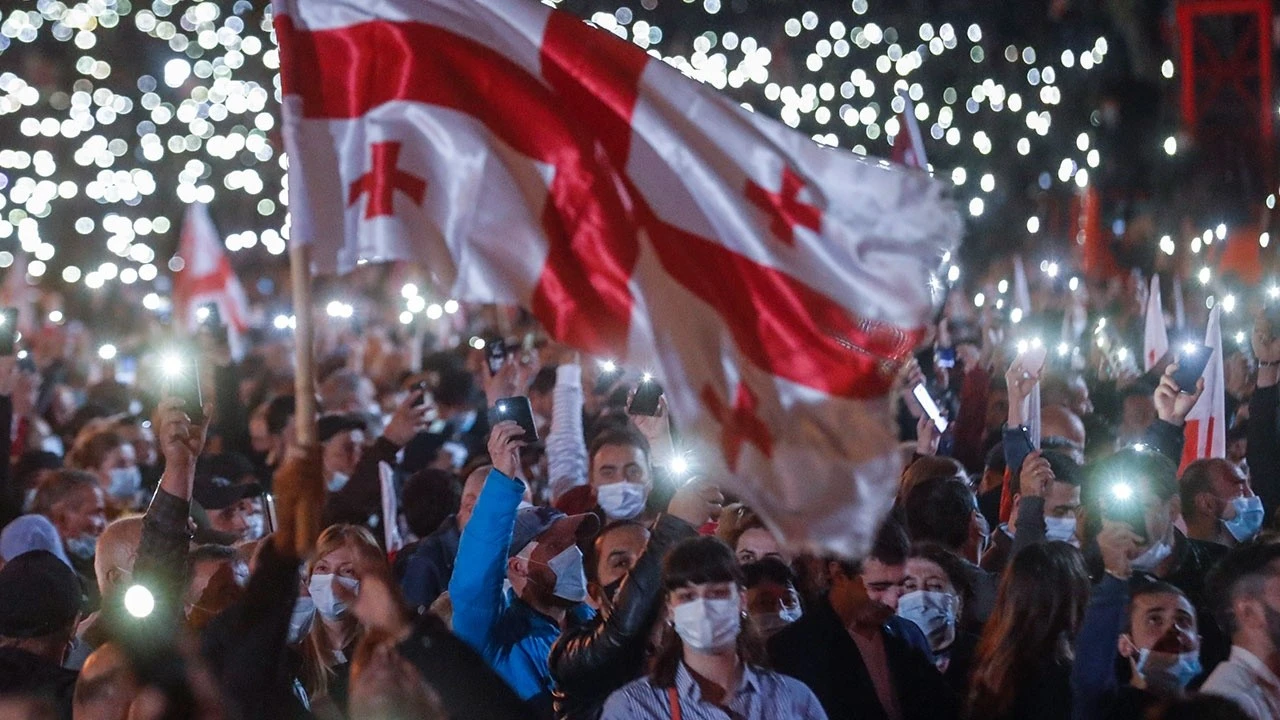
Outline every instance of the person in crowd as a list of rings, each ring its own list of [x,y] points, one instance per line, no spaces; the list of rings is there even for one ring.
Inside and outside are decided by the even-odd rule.
[[[1013,509],[1008,522],[1001,525],[993,535],[991,547],[983,556],[981,565],[985,570],[997,574],[1003,571],[1010,557],[1027,545],[1048,541],[1062,541],[1079,547],[1080,543],[1077,534],[1077,516],[1081,506],[1080,467],[1071,457],[1059,451],[1047,450],[1042,452],[1036,450],[1024,460],[1023,465],[1010,481],[1010,490],[1013,494]]]
[[[737,504],[726,508],[717,528],[717,535],[733,548],[740,562],[743,566],[771,557],[779,559],[786,563],[791,562],[792,554],[784,550],[774,535],[768,530],[763,521],[754,511],[742,504]]]
[[[158,482],[162,470],[156,437],[150,421],[137,415],[129,415],[115,421],[111,428],[134,448],[134,454],[143,479],[143,488],[153,489]]]
[[[365,422],[355,414],[334,414],[322,415],[317,421],[317,437],[322,450],[326,485],[331,492],[337,492],[347,485],[359,462],[365,445]]]
[[[1280,425],[1280,327],[1275,327],[1263,313],[1256,319],[1251,335],[1252,351],[1258,363],[1256,385],[1248,404],[1249,415],[1246,458],[1252,486],[1261,499],[1267,516],[1272,517],[1280,506],[1280,440],[1277,436],[1277,429]]]
[[[1245,544],[1230,551],[1213,570],[1208,585],[1221,626],[1230,635],[1231,647],[1229,658],[1214,668],[1201,687],[1202,694],[1219,696],[1235,701],[1252,720],[1263,720],[1280,717],[1280,544],[1254,542]]]
[[[766,557],[762,560],[742,566],[746,583],[748,611],[755,626],[762,636],[767,639],[802,617],[803,610],[799,593],[796,587],[796,576],[789,566],[776,557]]]
[[[1089,596],[1089,580],[1081,552],[1063,542],[1029,546],[1016,554],[1002,577],[995,608],[975,651],[968,701],[968,714],[976,718],[1070,718],[1071,709],[1070,677],[1073,641],[1080,625]]]
[[[768,643],[769,656],[776,670],[801,680],[816,694],[829,718],[957,718],[958,700],[935,666],[927,639],[914,622],[894,615],[903,588],[909,543],[901,526],[889,519],[878,533],[869,555],[861,563],[832,559],[828,563],[830,589],[823,601],[805,608],[803,616],[773,636]]]
[[[34,550],[16,557],[0,569],[0,695],[26,695],[53,701],[60,717],[70,718],[76,673],[61,667],[73,640],[81,609],[81,588],[76,575],[62,559],[45,550]]]
[[[959,620],[963,615],[965,603],[972,597],[967,581],[965,565],[957,556],[940,546],[930,543],[919,543],[913,546],[905,563],[904,592],[898,602],[897,615],[916,624],[927,638],[936,666],[959,697],[966,692],[971,661],[979,636],[961,629]]]
[[[935,542],[963,559],[973,599],[965,608],[966,614],[961,619],[964,630],[977,631],[990,615],[994,606],[997,576],[981,568],[977,563],[981,558],[982,537],[976,529],[980,515],[977,509],[976,498],[967,483],[955,478],[933,477],[918,483],[905,498],[902,504],[902,512],[909,535],[915,542]]]
[[[1179,493],[1182,518],[1187,528],[1186,535],[1190,539],[1221,544],[1229,547],[1253,538],[1262,528],[1265,513],[1261,498],[1253,492],[1248,478],[1237,466],[1225,459],[1213,458],[1195,461],[1186,467],[1179,480]]]
[[[989,527],[997,527],[1003,524],[1000,518],[1000,506],[1004,483],[1004,475],[1007,467],[1002,443],[997,443],[987,454],[981,477],[975,490],[978,498],[979,509],[986,520]],[[993,544],[1001,541],[993,534]]]
[[[142,475],[137,463],[134,446],[121,435],[109,427],[90,426],[80,433],[67,456],[67,464],[70,468],[91,473],[97,478],[113,510],[113,515],[125,510],[133,510],[141,504],[143,495]]]
[[[138,515],[118,519],[109,524],[98,538],[93,559],[94,573],[99,597],[112,597],[131,580],[141,541],[143,518]],[[77,630],[77,641],[68,658],[66,666],[73,669],[80,668],[90,654],[106,641],[106,629],[100,622],[100,609],[91,612],[80,624]]]
[[[586,562],[589,593],[598,612],[591,621],[566,628],[554,644],[548,660],[553,681],[556,716],[568,720],[597,719],[610,693],[641,676],[654,649],[654,623],[664,597],[661,575],[663,558],[677,544],[696,535],[696,528],[721,515],[723,496],[714,485],[696,480],[683,485],[672,498],[666,512],[649,527],[633,521],[618,521],[606,526],[591,545]]]
[[[5,526],[0,533],[0,566],[21,554],[34,550],[44,550],[53,554],[71,567],[71,562],[67,556],[63,542],[57,529],[47,517],[37,514],[31,514],[18,517]]]
[[[447,588],[452,575],[461,535],[471,518],[486,477],[493,468],[489,465],[480,465],[468,474],[462,488],[461,498],[457,513],[446,518],[434,532],[425,538],[411,550],[405,549],[408,554],[400,580],[400,586],[406,599],[415,607],[428,608]]]
[[[126,720],[138,692],[137,683],[123,650],[115,643],[107,643],[93,652],[84,662],[75,683],[73,702],[73,720]]]
[[[519,477],[523,430],[514,422],[506,421],[493,426],[488,447],[493,469],[489,472],[470,519],[460,538],[456,564],[449,586],[454,632],[484,656],[522,699],[538,708],[541,715],[550,715],[552,707],[551,680],[546,658],[559,635],[569,610],[587,599],[583,554],[578,546],[595,535],[598,527],[592,514],[569,516],[544,506],[518,510],[526,489]],[[511,582],[512,594],[503,593],[504,576]]]
[[[301,658],[300,676],[314,707],[317,702],[325,702],[340,710],[346,707],[351,655],[360,639],[361,629],[354,616],[349,613],[351,598],[357,594],[362,578],[369,575],[390,577],[385,556],[371,533],[365,527],[349,525],[331,525],[315,541],[314,556],[306,571],[308,594],[314,606],[316,616],[298,648]]]
[[[798,680],[763,668],[763,654],[746,611],[746,594],[742,572],[731,549],[717,538],[702,537],[685,540],[670,551],[663,565],[662,582],[666,590],[669,625],[664,633],[649,675],[628,683],[608,697],[602,712],[602,720],[627,720],[639,718],[710,717],[713,711],[735,717],[780,717],[815,720],[828,718],[814,693]]]
[[[463,484],[458,475],[451,470],[435,468],[423,468],[408,476],[405,480],[400,493],[400,513],[409,540],[415,542],[427,537],[440,528],[452,517],[456,516],[460,506]],[[402,552],[411,546],[406,545]]]
[[[376,389],[370,379],[351,369],[341,369],[332,373],[320,383],[319,392],[321,406],[325,413],[348,414],[365,413],[373,415],[380,415],[376,401]]]
[[[236,453],[202,456],[197,463],[192,497],[205,514],[206,521],[202,529],[203,541],[228,544],[260,538],[264,532],[262,511],[255,503],[262,493],[262,486],[256,481],[252,466],[249,461]]]
[[[106,505],[104,493],[97,477],[83,471],[63,470],[45,475],[37,489],[32,506],[32,511],[49,519],[57,530],[73,567],[82,580],[89,597],[88,609],[96,608],[98,599],[94,580],[93,561],[97,539],[106,527]]]
[[[1181,698],[1203,670],[1200,660],[1200,640],[1194,607],[1182,591],[1168,583],[1133,574],[1132,561],[1139,538],[1121,523],[1105,520],[1098,542],[1106,573],[1093,588],[1077,640],[1072,676],[1073,718],[1093,718],[1140,719],[1162,700]],[[1123,685],[1117,680],[1116,660],[1120,657],[1129,670],[1129,681]]]
[[[283,463],[289,440],[293,434],[293,422],[296,411],[296,398],[292,394],[276,396],[265,403],[251,415],[250,422],[251,447],[256,456],[260,458],[261,465],[259,469],[264,483],[269,483],[273,472]]]

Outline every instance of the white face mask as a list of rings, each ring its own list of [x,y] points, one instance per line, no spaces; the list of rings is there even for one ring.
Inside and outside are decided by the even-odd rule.
[[[556,582],[553,592],[555,596],[571,602],[581,602],[587,599],[587,583],[584,570],[584,558],[580,549],[574,544],[559,553],[547,563],[556,576]]]
[[[1247,497],[1242,496],[1233,499],[1235,514],[1234,518],[1222,521],[1224,526],[1237,542],[1244,542],[1254,537],[1260,530],[1265,517],[1265,511],[1260,497],[1255,495]]]
[[[265,521],[263,512],[256,512],[246,516],[246,522],[248,526],[244,540],[256,540],[264,536],[265,532]]]
[[[62,439],[55,435],[50,435],[41,440],[40,446],[42,451],[54,454],[60,457],[64,455],[65,451],[64,445]]]
[[[306,632],[310,629],[316,609],[315,601],[310,596],[300,595],[295,603],[292,611],[287,639],[288,644],[292,645],[298,643]]]
[[[598,486],[596,490],[597,502],[610,521],[630,520],[639,516],[644,510],[647,498],[648,486],[624,481]]]
[[[1171,555],[1173,550],[1172,542],[1168,537],[1173,529],[1171,525],[1170,532],[1166,532],[1166,537],[1150,545],[1147,550],[1131,561],[1131,566],[1135,569],[1146,572],[1150,571]]]
[[[672,614],[675,629],[681,640],[695,650],[702,652],[718,652],[734,647],[741,627],[741,609],[740,598],[736,595],[726,599],[695,599],[675,607]]]
[[[90,534],[84,534],[77,537],[69,538],[65,541],[67,551],[71,555],[80,559],[85,560],[95,557],[97,537]]]
[[[349,481],[349,476],[344,473],[335,472],[326,484],[327,488],[329,492],[339,492]]]
[[[897,611],[898,616],[911,621],[917,625],[928,639],[932,650],[938,652],[951,646],[956,636],[956,615],[957,597],[951,593],[918,590],[903,594],[899,600]]]
[[[1046,540],[1066,542],[1078,547],[1079,543],[1075,534],[1077,520],[1075,516],[1061,517],[1046,516],[1044,520],[1046,529]]]
[[[108,493],[111,497],[122,500],[132,500],[140,493],[142,482],[142,476],[137,466],[125,468],[114,468],[108,471],[109,479]]]
[[[353,578],[339,577],[332,574],[317,574],[312,576],[308,585],[311,598],[315,606],[316,611],[326,620],[334,620],[345,614],[347,610],[346,603],[337,598],[332,587],[335,581],[355,594],[359,592],[359,581]]]

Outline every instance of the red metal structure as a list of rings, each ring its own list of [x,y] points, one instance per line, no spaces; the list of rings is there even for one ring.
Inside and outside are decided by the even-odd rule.
[[[1272,57],[1272,0],[1178,0],[1177,14],[1181,51],[1181,108],[1184,127],[1204,150],[1211,152],[1225,143],[1236,150],[1230,154],[1254,159],[1260,177],[1268,186],[1274,182],[1273,157]],[[1241,120],[1248,120],[1244,128],[1252,128],[1252,137],[1242,137]],[[1241,148],[1251,148],[1254,153],[1240,153]]]

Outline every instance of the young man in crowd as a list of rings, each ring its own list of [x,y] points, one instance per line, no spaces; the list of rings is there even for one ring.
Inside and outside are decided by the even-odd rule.
[[[1201,688],[1203,694],[1222,696],[1234,701],[1254,720],[1267,720],[1280,717],[1280,545],[1267,543],[1250,543],[1232,550],[1213,571],[1208,585],[1220,623],[1231,639],[1230,658],[1213,669]]]
[[[486,464],[473,469],[467,476],[463,485],[458,512],[446,518],[437,530],[416,545],[404,565],[404,572],[400,580],[400,585],[406,599],[411,605],[421,609],[428,608],[447,589],[454,567],[461,535],[470,520],[486,478],[494,467]]]
[[[1010,483],[1010,490],[1013,494],[1013,509],[1008,523],[1001,524],[993,534],[991,546],[982,558],[981,568],[995,574],[1000,574],[1010,558],[1027,545],[1048,541],[1060,541],[1079,546],[1077,534],[1077,516],[1080,506],[1080,466],[1064,453],[1050,450],[1042,453],[1036,452],[1028,456],[1019,472],[1015,473]]]
[[[1225,459],[1212,458],[1193,462],[1185,468],[1179,481],[1179,489],[1182,517],[1187,529],[1187,537],[1197,540],[1216,543],[1230,547],[1253,538],[1261,530],[1264,519],[1262,499],[1253,493],[1249,480],[1239,467]]]
[[[62,667],[74,636],[81,609],[81,588],[75,573],[63,561],[47,551],[35,550],[16,557],[0,570],[0,695],[20,694],[49,700],[62,718],[70,716],[76,672]]]

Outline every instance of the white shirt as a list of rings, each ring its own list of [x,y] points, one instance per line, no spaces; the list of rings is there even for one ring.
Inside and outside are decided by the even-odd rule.
[[[1249,651],[1237,646],[1232,646],[1229,660],[1218,665],[1209,676],[1201,689],[1202,693],[1220,696],[1235,701],[1248,715],[1256,720],[1280,720],[1280,679],[1265,664]]]

